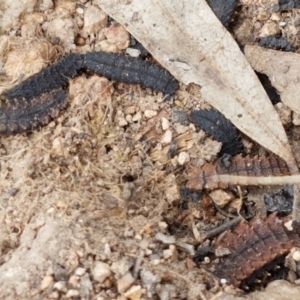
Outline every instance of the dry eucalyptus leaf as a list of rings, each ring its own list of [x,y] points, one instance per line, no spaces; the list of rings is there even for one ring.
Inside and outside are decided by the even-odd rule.
[[[184,1],[172,0],[125,0],[121,1],[103,0],[97,0],[98,5],[115,19],[128,29],[130,33],[146,47],[155,58],[179,80],[186,84],[193,83],[200,84],[203,98],[228,118],[234,125],[251,138],[274,153],[286,160],[289,165],[293,165],[294,159],[285,132],[278,116],[255,74],[236,43],[211,10],[205,0],[188,0]]]
[[[295,53],[277,51],[256,46],[245,46],[245,56],[254,69],[261,73],[267,74],[273,86],[277,89],[280,94],[282,102],[288,106],[294,111],[300,114],[300,98],[294,96],[298,94],[300,87],[299,75],[300,73],[300,55]]]

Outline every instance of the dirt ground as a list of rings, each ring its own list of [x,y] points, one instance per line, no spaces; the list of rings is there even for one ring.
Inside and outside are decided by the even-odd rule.
[[[165,101],[163,94],[140,86],[118,83],[90,74],[83,74],[70,81],[68,107],[58,118],[45,127],[32,133],[0,138],[0,299],[133,299],[238,299],[244,292],[223,285],[211,273],[213,266],[208,257],[197,268],[191,259],[200,244],[201,232],[214,228],[224,221],[225,217],[216,210],[212,200],[208,199],[205,204],[194,203],[183,215],[179,188],[187,171],[194,166],[217,158],[221,145],[186,120],[187,113],[196,108],[210,108],[201,98],[201,91],[198,87],[181,85],[175,96]],[[83,53],[96,50],[136,53],[132,46],[130,35],[90,1],[44,1],[16,1],[13,7],[3,3],[0,26],[0,65],[1,75],[0,92],[16,84],[70,52]],[[281,20],[266,12],[274,1],[243,1],[240,11],[240,19],[233,31],[240,43],[251,43],[272,20],[272,31]],[[299,295],[299,288],[287,282],[281,282],[282,286]],[[297,39],[297,31],[287,36],[294,44]],[[295,12],[284,17],[289,27]],[[253,145],[249,140],[243,140],[250,153]],[[265,295],[249,295],[249,299],[262,299]],[[176,148],[173,156],[168,153],[170,146]],[[230,209],[236,213],[237,205],[234,201]]]

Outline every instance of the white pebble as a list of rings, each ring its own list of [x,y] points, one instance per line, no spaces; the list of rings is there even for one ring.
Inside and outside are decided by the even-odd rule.
[[[152,255],[153,251],[150,249],[146,249],[145,251],[145,255],[148,256]]]
[[[161,229],[167,229],[168,228],[168,224],[165,222],[159,222],[158,225],[160,228]]]
[[[126,50],[126,54],[130,55],[132,57],[139,57],[141,53],[141,51],[137,49],[131,48],[127,48]]]
[[[183,165],[190,161],[190,157],[188,153],[186,152],[181,152],[178,156],[178,161],[179,165]]]
[[[294,260],[298,262],[299,260],[300,262],[300,250],[296,250],[293,254],[292,256]]]
[[[295,126],[299,126],[300,124],[300,114],[293,112],[293,120],[292,121]]]
[[[164,259],[168,259],[169,258],[173,255],[173,251],[169,249],[165,249],[164,251],[163,249],[163,255]]]
[[[146,250],[147,249],[149,245],[149,241],[145,239],[143,239],[140,243],[140,248]]]
[[[83,14],[84,12],[83,8],[79,7],[76,9],[76,12],[79,14]]]
[[[53,286],[53,289],[55,289],[62,292],[67,292],[66,283],[65,281],[60,281],[56,282]]]
[[[95,280],[101,283],[108,277],[111,275],[111,270],[108,264],[101,262],[96,262],[94,267],[92,271],[93,276]]]
[[[156,240],[160,241],[165,244],[175,244],[176,241],[174,236],[169,236],[159,232],[155,235]]]
[[[142,117],[141,112],[137,112],[132,118],[133,123],[134,122],[138,122],[141,118]]]
[[[288,231],[293,231],[293,226],[292,225],[293,221],[291,220],[287,222],[284,224],[284,225]]]
[[[79,276],[73,275],[71,276],[70,277],[68,281],[69,286],[71,286],[75,288],[79,288],[80,286],[80,280],[81,278]]]
[[[83,276],[85,274],[86,270],[86,269],[80,267],[76,269],[75,274],[77,276]]]
[[[66,295],[66,298],[70,298],[79,296],[79,291],[74,289],[72,289],[68,291]]]
[[[117,288],[119,293],[123,293],[128,290],[130,286],[134,283],[135,279],[134,278],[130,272],[127,272],[125,275],[120,278],[117,282]]]
[[[164,130],[165,130],[169,129],[170,125],[169,120],[164,117],[162,117],[161,122],[163,131]]]
[[[119,117],[118,120],[118,124],[120,127],[124,127],[124,126],[128,125],[128,123],[124,117]]]
[[[172,139],[172,131],[170,130],[166,130],[162,137],[161,143],[163,144],[167,144],[171,143]]]
[[[153,259],[155,260],[151,260],[151,264],[154,265],[159,265],[160,263],[160,259]]]
[[[142,236],[140,234],[136,234],[134,238],[137,240],[142,240]]]
[[[51,299],[58,299],[59,297],[59,293],[57,291],[55,291],[53,292],[49,295],[50,300]]]
[[[104,249],[104,253],[108,256],[112,255],[111,254],[111,252],[110,245],[108,243],[105,243]]]
[[[148,119],[153,117],[157,115],[157,111],[151,110],[145,110],[144,114],[147,119],[148,117]]]
[[[42,281],[41,284],[41,290],[44,290],[48,288],[53,282],[54,281],[52,276],[45,276]]]
[[[232,193],[224,191],[224,190],[219,189],[217,190],[212,191],[209,195],[217,206],[222,207],[226,206],[228,203],[234,199],[234,195]]]
[[[130,299],[131,300],[139,300],[141,298],[142,294],[142,287],[139,285],[135,285],[131,287],[124,295],[125,297]]]

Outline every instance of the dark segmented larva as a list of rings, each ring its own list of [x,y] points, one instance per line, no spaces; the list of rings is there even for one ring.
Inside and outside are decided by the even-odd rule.
[[[268,264],[280,257],[289,253],[292,248],[300,246],[300,230],[298,227],[291,231],[287,230],[283,224],[291,218],[288,217],[283,220],[279,219],[276,214],[272,214],[267,219],[263,220],[258,217],[255,218],[248,223],[246,222],[240,223],[236,228],[231,231],[227,232],[225,236],[216,244],[216,248],[220,247],[228,249],[230,254],[222,259],[220,263],[216,267],[214,274],[221,279],[226,279],[228,283],[238,287],[248,278]]]
[[[236,127],[223,115],[219,112],[215,110],[194,110],[190,115],[192,122],[200,128],[212,136],[213,138],[222,143],[222,148],[220,154],[229,154],[233,156],[243,151],[243,146],[240,135]]]
[[[2,103],[0,113],[0,133],[4,135],[11,135],[31,130],[47,124],[53,119],[59,115],[60,111],[66,107],[68,98],[66,91],[60,88],[46,93],[41,94],[37,97],[30,99],[30,103],[26,103],[15,105],[13,105],[7,101]]]
[[[33,99],[37,99],[40,95],[48,93],[53,90],[59,88],[63,87],[67,85],[70,78],[74,78],[82,67],[82,55],[74,54],[70,54],[62,59],[58,62],[50,66],[43,69],[39,73],[35,74],[11,89],[7,91],[3,94],[4,98],[8,101],[13,105],[26,105],[26,102],[31,103]],[[0,113],[2,113],[3,109],[1,105],[0,109]]]
[[[82,55],[76,54],[70,54],[55,64],[44,69],[13,88],[7,91],[1,96],[0,109],[0,134],[9,135],[20,133],[35,129],[48,123],[66,106],[67,100],[67,93],[62,89],[68,85],[69,79],[77,76],[80,70],[87,69],[99,75],[105,76],[110,79],[127,83],[139,84],[169,94],[173,94],[178,87],[178,82],[170,73],[156,65],[139,59],[113,53],[97,52]]]
[[[113,53],[97,52],[84,54],[84,66],[89,70],[101,76],[104,76],[110,79],[126,83],[135,84],[140,84],[143,86],[169,94],[173,94],[178,88],[178,81],[167,71],[154,64],[152,64],[143,60],[131,57]]]

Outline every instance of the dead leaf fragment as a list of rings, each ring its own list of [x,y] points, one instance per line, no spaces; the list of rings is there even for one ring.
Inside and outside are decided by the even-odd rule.
[[[245,46],[245,56],[255,70],[268,76],[272,84],[280,94],[282,102],[300,115],[300,98],[294,96],[298,94],[300,87],[300,55],[295,53],[277,51],[256,46]]]

